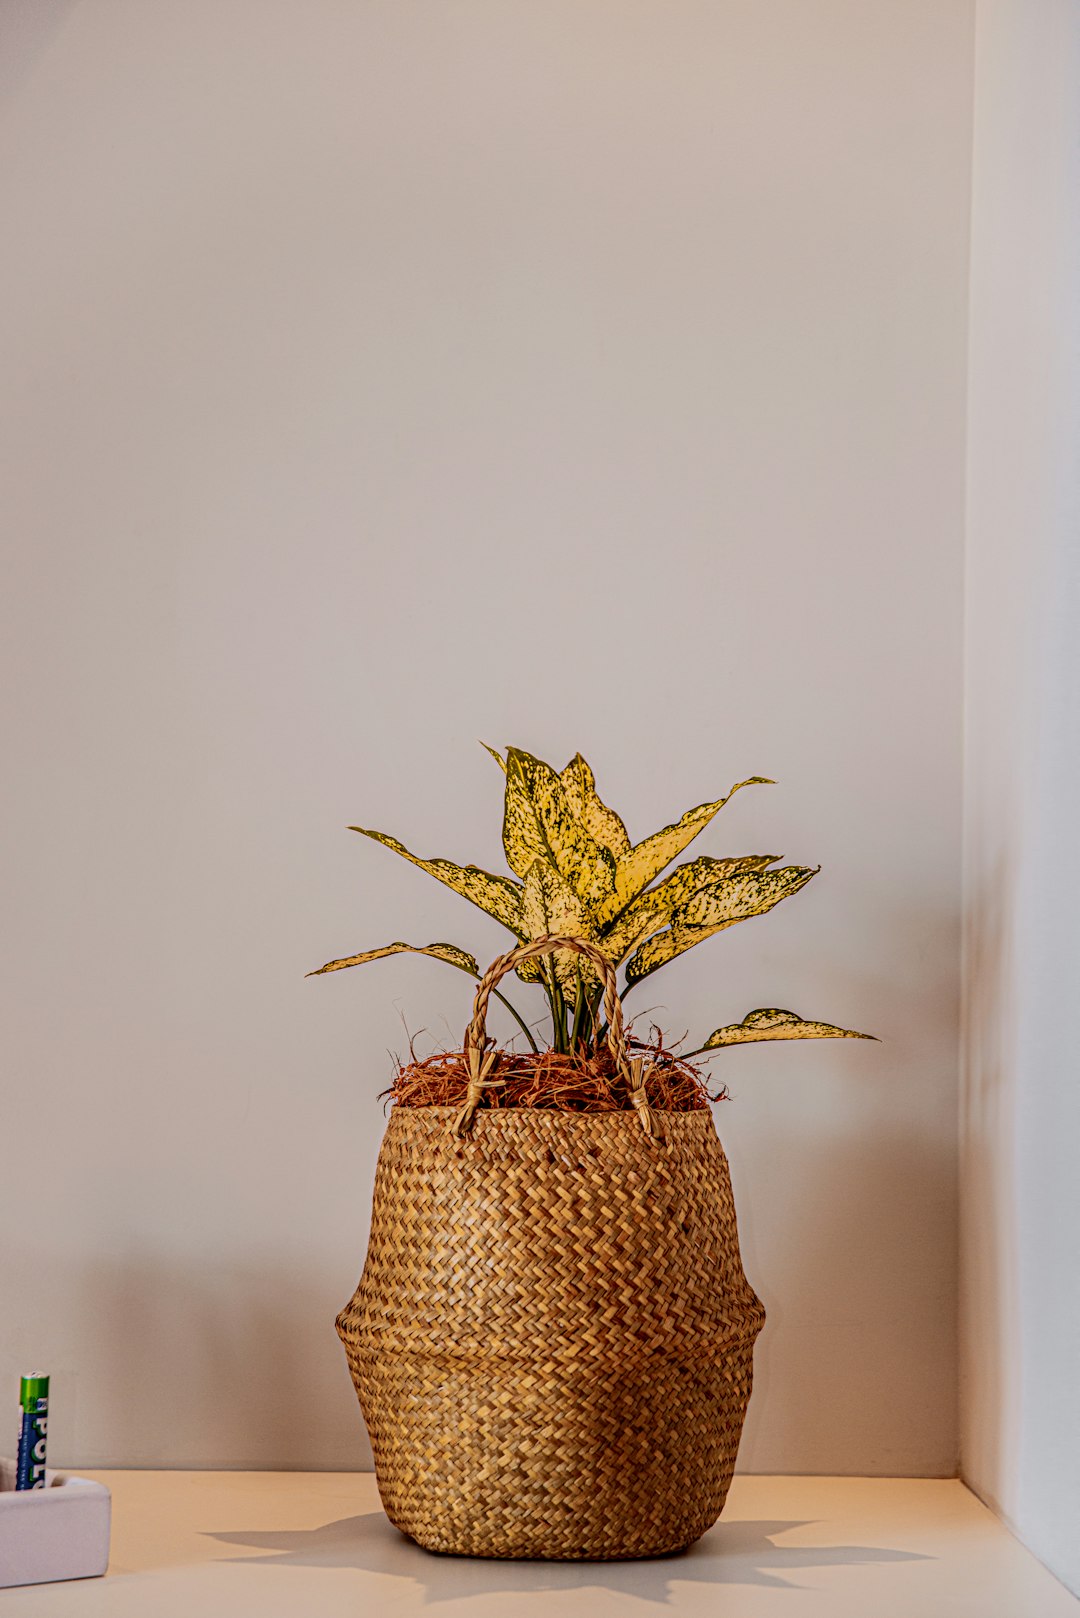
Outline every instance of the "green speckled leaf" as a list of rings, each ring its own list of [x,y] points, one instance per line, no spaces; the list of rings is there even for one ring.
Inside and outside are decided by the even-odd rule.
[[[670,926],[648,938],[631,956],[626,966],[626,983],[628,988],[700,942],[710,937],[719,929],[711,928],[687,928],[674,921]]]
[[[701,857],[686,863],[634,900],[611,925],[601,930],[598,942],[617,965],[640,941],[668,923],[674,912],[704,886],[743,872],[763,870],[780,856],[772,855],[752,855],[722,859]]]
[[[462,867],[443,859],[425,859],[415,856],[396,839],[387,834],[353,825],[349,829],[371,838],[396,852],[411,863],[430,874],[489,914],[521,938],[525,936],[521,930],[521,887],[509,879],[489,873],[473,865]]]
[[[500,752],[481,740],[480,744],[485,750],[495,761],[504,774],[506,770],[506,764]]]
[[[677,822],[650,836],[617,859],[613,892],[599,904],[598,917],[601,926],[611,923],[687,847],[737,791],[749,784],[772,784],[767,778],[753,777],[737,784],[722,798],[687,811]]]
[[[675,918],[685,925],[721,927],[764,913],[782,900],[793,895],[809,882],[819,869],[791,865],[772,870],[748,871],[703,884],[675,911]]]
[[[430,956],[445,961],[477,979],[480,974],[478,964],[474,956],[458,947],[443,943],[434,943],[427,946],[415,946],[399,941],[379,948],[330,961],[307,976],[318,975],[339,970],[405,952]]]
[[[578,752],[561,773],[560,778],[571,812],[593,840],[616,858],[629,853],[632,845],[624,824],[618,814],[603,803],[596,791],[593,773],[587,761]]]
[[[591,937],[591,927],[584,906],[555,868],[544,859],[537,859],[525,876],[522,905],[523,925],[530,939],[548,935]],[[557,977],[566,986],[574,985],[579,966],[587,979],[595,975],[591,964],[573,952],[564,950],[554,954]],[[521,963],[517,970],[519,977],[528,982],[540,981],[547,972],[543,957]]]
[[[740,921],[763,914],[804,886],[816,872],[813,868],[790,866],[773,871],[761,870],[744,872],[701,887],[673,914],[670,927],[648,938],[632,955],[626,966],[627,985],[635,983],[713,934]]]
[[[714,1031],[705,1042],[703,1050],[761,1041],[830,1038],[872,1039],[876,1037],[822,1022],[804,1020],[791,1011],[772,1008],[763,1008],[751,1012],[739,1023],[722,1027]]]
[[[614,862],[610,853],[595,842],[571,811],[562,782],[552,767],[516,748],[508,748],[503,839],[508,865],[519,876],[524,878],[539,858],[553,867],[587,908],[592,908],[614,888]]]
[[[609,928],[601,929],[597,942],[614,964],[618,965],[637,944],[671,921],[671,908],[659,894],[654,898],[651,892],[640,896]]]

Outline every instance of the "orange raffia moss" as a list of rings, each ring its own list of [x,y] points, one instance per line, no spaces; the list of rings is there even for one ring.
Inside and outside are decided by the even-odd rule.
[[[632,1110],[627,1086],[605,1045],[597,1052],[500,1052],[491,1077],[503,1081],[501,1087],[485,1090],[480,1109],[514,1107],[590,1113]],[[465,1101],[468,1077],[463,1051],[437,1053],[399,1065],[393,1083],[384,1094],[392,1104],[404,1107],[458,1107]],[[646,1086],[650,1104],[659,1111],[685,1112],[706,1109],[710,1101],[724,1099],[726,1091],[711,1095],[699,1070],[664,1047],[661,1038],[650,1044],[630,1041],[631,1056],[641,1056],[654,1067]]]

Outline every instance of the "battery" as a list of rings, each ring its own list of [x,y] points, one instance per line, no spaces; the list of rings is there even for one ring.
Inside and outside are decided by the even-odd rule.
[[[16,1490],[43,1489],[46,1483],[46,1447],[49,1377],[36,1374],[22,1377],[20,1387],[20,1426],[16,1480]]]

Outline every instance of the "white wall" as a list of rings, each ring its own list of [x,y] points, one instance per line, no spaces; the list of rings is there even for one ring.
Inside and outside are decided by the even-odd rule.
[[[825,867],[811,889],[769,919],[719,937],[655,981],[667,1028],[699,1035],[764,1003],[875,1030],[883,1044],[733,1051],[723,1066],[737,1098],[718,1115],[734,1164],[747,1268],[770,1310],[743,1463],[763,1472],[950,1473],[955,1465],[955,1171],[964,389],[972,22],[969,4],[914,0],[491,3],[9,0],[0,171],[6,407],[5,758],[10,787],[4,984],[7,1142],[0,1289],[0,1387],[31,1365],[55,1376],[54,1455],[70,1463],[354,1466],[367,1454],[332,1320],[360,1269],[388,1058],[409,1026],[454,1038],[469,1009],[466,980],[419,959],[305,983],[302,972],[332,955],[395,938],[448,938],[493,955],[503,936],[476,911],[343,827],[359,818],[430,852],[498,864],[498,777],[475,740],[514,741],[557,760],[582,747],[637,836],[750,772],[781,783],[742,795],[704,839],[705,852],[772,850]]]
[[[1066,0],[979,0],[977,32],[971,298],[967,591],[965,859],[965,1019],[962,1154],[962,1453],[964,1474],[1058,1575],[1080,1593],[1080,1181],[1075,1163],[1080,1124],[1074,1025],[1080,994],[1077,823],[1080,816],[1080,548],[1080,303],[1080,10]]]

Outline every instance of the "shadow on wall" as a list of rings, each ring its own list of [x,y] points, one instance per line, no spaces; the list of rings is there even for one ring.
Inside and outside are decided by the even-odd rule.
[[[334,1291],[304,1276],[303,1257],[294,1251],[277,1262],[226,1266],[209,1258],[200,1265],[148,1254],[120,1259],[84,1276],[71,1323],[86,1343],[86,1362],[109,1368],[80,1397],[85,1430],[109,1437],[83,1444],[78,1465],[363,1470],[371,1467],[370,1447],[333,1321],[351,1286]],[[325,1452],[313,1455],[312,1429],[327,1436]]]
[[[802,1547],[775,1545],[774,1538],[805,1525],[802,1521],[723,1520],[689,1550],[676,1556],[619,1563],[499,1562],[431,1555],[397,1532],[380,1511],[341,1519],[311,1530],[217,1532],[207,1536],[224,1544],[254,1548],[267,1554],[229,1558],[225,1560],[285,1567],[353,1568],[398,1578],[425,1592],[425,1605],[504,1593],[558,1593],[591,1588],[609,1590],[630,1601],[670,1605],[675,1585],[799,1588],[799,1581],[786,1576],[802,1570],[932,1560],[918,1553],[885,1548],[843,1545]]]
[[[745,1264],[770,1313],[758,1346],[750,1416],[792,1455],[790,1470],[814,1470],[801,1458],[830,1452],[836,1471],[867,1472],[866,1456],[880,1457],[879,1472],[890,1475],[928,1471],[902,1448],[910,1409],[942,1408],[943,1456],[934,1471],[953,1476],[951,1360],[954,1273],[949,1257],[919,1238],[919,1220],[938,1221],[952,1198],[952,1164],[945,1147],[911,1129],[884,1138],[779,1142],[780,1156],[813,1153],[814,1173],[750,1190],[741,1212]],[[78,1423],[64,1443],[68,1465],[367,1470],[371,1451],[333,1322],[357,1277],[335,1284],[333,1258],[295,1247],[271,1259],[179,1258],[143,1250],[103,1260],[58,1282],[70,1366],[96,1368],[80,1375]],[[782,1216],[801,1231],[798,1269],[775,1274],[756,1234],[752,1204],[768,1197],[783,1201]],[[919,1293],[940,1323],[941,1343],[927,1345],[907,1306]],[[739,1455],[743,1470],[774,1470],[750,1441]],[[70,1410],[69,1398],[57,1376],[58,1407]],[[836,1410],[844,1410],[843,1434],[837,1431]]]
[[[767,1322],[755,1352],[755,1382],[738,1466],[748,1472],[814,1472],[814,1456],[831,1455],[833,1471],[847,1475],[955,1477],[957,1456],[954,1378],[956,1266],[954,1256],[933,1234],[954,1224],[955,1164],[949,1142],[933,1138],[913,1124],[881,1136],[789,1138],[786,1125],[774,1142],[775,1158],[788,1165],[813,1157],[811,1172],[786,1171],[768,1187],[747,1187],[739,1208],[744,1266],[766,1309]],[[772,1196],[772,1227],[782,1206],[781,1227],[799,1230],[798,1263],[778,1272],[760,1247],[753,1210],[766,1194]],[[933,1411],[933,1452],[912,1432],[911,1411]],[[782,1451],[788,1465],[768,1464]]]

